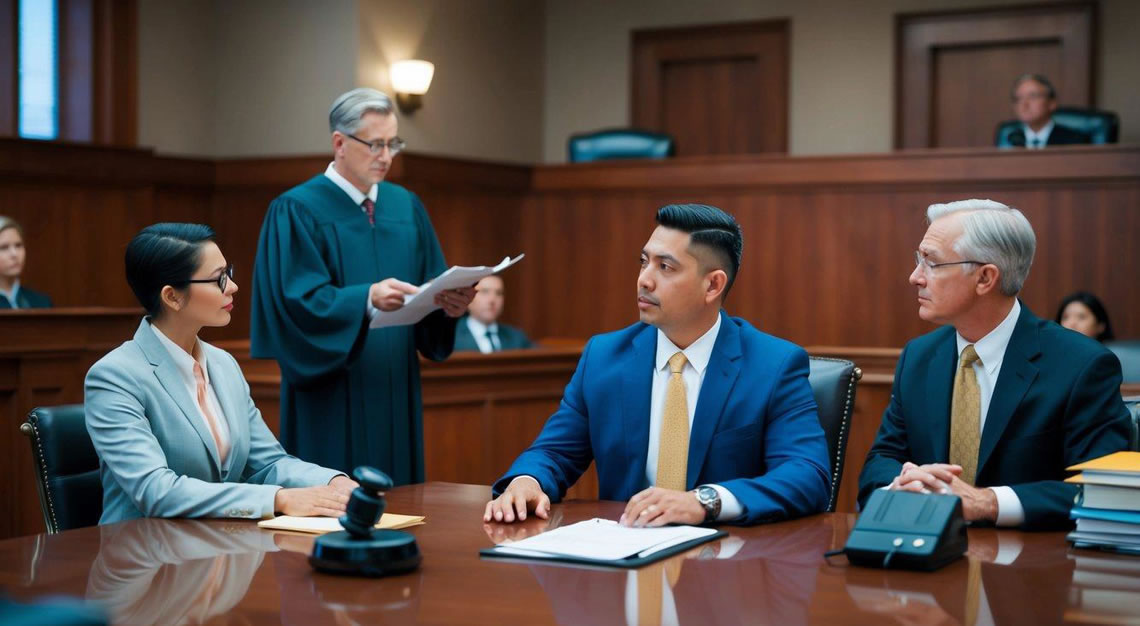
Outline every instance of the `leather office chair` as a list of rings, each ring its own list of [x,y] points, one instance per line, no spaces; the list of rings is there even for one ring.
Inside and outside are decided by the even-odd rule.
[[[99,459],[86,429],[83,405],[65,405],[53,407],[37,407],[30,412],[26,422],[20,426],[20,431],[30,438],[42,511],[48,533],[52,534],[74,528],[96,525],[102,513],[103,493],[99,470]]]
[[[823,357],[809,357],[809,380],[818,408],[818,414],[827,442],[831,474],[831,491],[827,512],[835,511],[844,465],[846,448],[854,409],[856,384],[863,374],[852,361]]]
[[[1056,123],[1090,136],[1092,144],[1114,144],[1118,142],[1119,128],[1119,118],[1116,113],[1102,110],[1058,107],[1053,114],[1053,118]],[[1015,132],[1021,136],[1022,125],[1019,120],[1007,120],[998,125],[995,136],[995,146],[1005,148],[1017,146],[1012,138]]]
[[[1140,382],[1140,340],[1126,340],[1122,341],[1111,341],[1105,343],[1105,347],[1114,353],[1120,361],[1122,369],[1123,382],[1128,383],[1135,383]]]
[[[1124,402],[1130,413],[1132,429],[1130,447],[1130,451],[1140,451],[1140,396],[1123,397]]]
[[[674,141],[669,135],[630,128],[632,129],[611,129],[572,135],[568,141],[569,159],[570,163],[587,162],[612,159],[663,159],[673,156],[675,150]]]

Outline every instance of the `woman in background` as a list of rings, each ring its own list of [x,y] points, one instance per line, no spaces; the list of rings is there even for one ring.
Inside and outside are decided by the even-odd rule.
[[[229,325],[236,286],[231,269],[207,225],[165,223],[147,227],[132,239],[126,250],[126,281],[147,313],[133,337],[92,366],[85,381],[86,426],[97,451],[104,494],[101,524],[142,517],[215,517],[268,518],[275,514],[340,516],[356,483],[338,471],[308,463],[287,454],[261,418],[237,361],[228,353],[198,339],[200,328]]]
[[[48,308],[52,306],[51,300],[47,295],[36,292],[21,286],[20,277],[23,271],[26,258],[23,229],[15,220],[0,215],[0,309]]]
[[[1081,291],[1069,295],[1061,303],[1057,312],[1055,321],[1064,327],[1076,331],[1101,342],[1112,341],[1114,336],[1107,312],[1101,301],[1092,293]]]

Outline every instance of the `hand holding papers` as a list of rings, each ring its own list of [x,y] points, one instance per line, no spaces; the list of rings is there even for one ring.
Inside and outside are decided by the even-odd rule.
[[[344,530],[337,518],[327,517],[311,517],[279,516],[272,519],[264,520],[258,523],[258,527],[269,530],[282,530],[318,534],[322,534]],[[423,516],[399,515],[384,513],[374,528],[393,530],[407,528],[425,523]]]
[[[620,567],[636,567],[726,535],[717,529],[688,526],[668,526],[653,528],[629,528],[611,520],[596,518],[556,529],[506,545],[502,545],[480,551],[483,556],[523,558]]]
[[[513,259],[506,257],[497,265],[493,267],[484,266],[472,267],[453,266],[436,278],[420,287],[418,292],[405,298],[404,306],[393,311],[377,311],[371,319],[370,328],[376,328],[415,324],[432,312],[441,307],[435,303],[435,296],[444,291],[465,287],[470,287],[486,276],[496,274],[513,265],[523,258],[526,254],[521,254]]]

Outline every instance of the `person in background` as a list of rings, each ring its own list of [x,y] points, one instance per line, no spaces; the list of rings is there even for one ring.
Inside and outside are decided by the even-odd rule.
[[[1076,331],[1101,342],[1111,341],[1115,338],[1106,309],[1101,301],[1092,293],[1081,291],[1069,295],[1061,302],[1054,320],[1063,327]]]
[[[99,458],[103,497],[102,525],[142,517],[233,517],[255,519],[272,517],[276,512],[302,516],[340,516],[356,483],[338,471],[308,463],[286,454],[254,404],[245,378],[234,356],[197,338],[201,328],[228,326],[238,285],[232,280],[233,270],[214,241],[214,232],[205,225],[164,223],[146,227],[129,242],[125,257],[127,283],[147,313],[133,337],[91,367],[85,381],[86,427]]]
[[[1010,134],[1010,141],[1014,146],[1032,149],[1041,149],[1047,146],[1083,144],[1091,143],[1091,137],[1081,132],[1056,123],[1052,116],[1057,107],[1056,90],[1046,77],[1038,74],[1025,74],[1015,80],[1012,91],[1012,103],[1014,114],[1022,123],[1022,128]]]
[[[0,310],[9,309],[49,308],[53,305],[51,299],[46,295],[21,286],[20,279],[26,260],[23,229],[16,221],[8,217],[0,216]]]
[[[491,275],[480,280],[476,287],[476,294],[468,308],[468,315],[461,319],[457,326],[455,346],[455,351],[478,351],[484,353],[498,352],[503,350],[524,349],[534,346],[523,330],[497,322],[504,307],[504,281],[499,275]]]

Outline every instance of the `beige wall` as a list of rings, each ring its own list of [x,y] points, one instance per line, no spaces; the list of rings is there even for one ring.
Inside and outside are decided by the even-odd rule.
[[[360,0],[360,41],[356,82],[392,94],[387,71],[389,63],[413,57],[434,62],[436,73],[422,109],[400,118],[400,134],[414,151],[491,160],[530,163],[541,161],[543,66],[543,5],[533,0]]]
[[[777,18],[791,19],[791,61],[789,151],[794,154],[881,152],[892,148],[894,15],[898,13],[1013,4],[1040,0],[1004,0],[999,3],[970,0],[822,0],[722,0],[699,2],[655,0],[578,0],[574,2],[546,0],[546,68],[544,158],[546,162],[564,162],[566,137],[575,132],[629,124],[630,34],[634,29]],[[1100,78],[1097,93],[1098,105],[1122,114],[1122,141],[1140,142],[1140,42],[1133,33],[1140,24],[1140,3],[1133,0],[1101,0]]]

